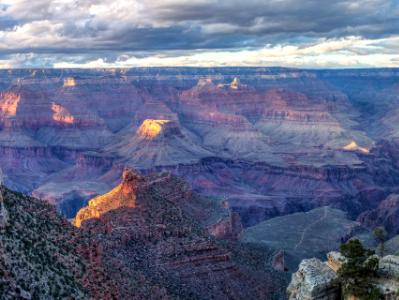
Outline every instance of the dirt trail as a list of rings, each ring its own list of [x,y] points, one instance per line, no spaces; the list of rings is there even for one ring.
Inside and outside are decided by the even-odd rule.
[[[306,234],[309,230],[312,227],[318,223],[324,220],[327,216],[328,207],[326,205],[323,209],[323,215],[318,219],[307,226],[303,231],[300,239],[298,243],[295,245],[294,250],[297,250],[302,244],[304,240]]]

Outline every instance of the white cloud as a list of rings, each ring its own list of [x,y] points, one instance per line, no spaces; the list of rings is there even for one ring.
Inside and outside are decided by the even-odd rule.
[[[312,68],[333,67],[399,67],[399,37],[376,40],[368,40],[357,37],[349,37],[349,38],[334,40],[321,40],[317,43],[305,46],[289,45],[281,46],[283,45],[271,46],[256,50],[226,51],[204,51],[191,54],[173,55],[174,53],[153,55],[141,58],[126,54],[119,56],[114,62],[108,62],[101,58],[84,63],[62,62],[55,63],[53,67],[64,68],[68,68],[80,67],[84,68],[129,67],[164,66],[271,66],[306,67]],[[381,53],[379,45],[385,43],[396,43],[397,48],[387,53]]]
[[[0,31],[0,41],[3,41],[0,44],[0,49],[7,49],[13,46],[17,45],[22,48],[30,48],[45,45],[50,45],[56,43],[60,46],[68,41],[68,40],[59,33],[62,28],[62,24],[52,23],[46,20],[41,21],[35,21],[22,25],[13,27],[15,29],[11,31]]]

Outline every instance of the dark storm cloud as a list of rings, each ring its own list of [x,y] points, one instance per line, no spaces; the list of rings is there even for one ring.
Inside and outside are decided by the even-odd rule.
[[[50,54],[83,54],[79,57],[97,57],[100,53],[111,59],[120,53],[127,52],[159,51],[222,50],[258,49],[267,45],[299,45],[320,39],[335,39],[356,36],[367,39],[380,39],[386,37],[399,35],[399,0],[338,0],[334,1],[320,0],[248,0],[244,1],[232,0],[219,1],[215,0],[157,0],[149,1],[127,0],[3,0],[4,4],[0,4],[0,56],[25,53]]]
[[[382,1],[378,0],[372,1],[341,0],[335,1],[305,0],[263,1],[233,1],[211,1],[175,3],[171,4],[161,2],[154,6],[157,18],[164,21],[177,22],[185,21],[189,22],[196,21],[202,24],[229,24],[237,26],[237,32],[264,34],[264,33],[272,33],[301,32],[305,34],[312,32],[328,33],[332,32],[343,35],[358,27],[359,33],[367,34],[369,30],[365,25],[382,27],[381,33],[384,33],[383,27],[387,26],[395,28],[393,22],[397,24],[398,20],[398,1]],[[399,32],[399,27],[396,26],[396,32]]]

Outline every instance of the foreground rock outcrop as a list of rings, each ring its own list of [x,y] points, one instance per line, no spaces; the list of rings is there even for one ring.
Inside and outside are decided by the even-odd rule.
[[[332,252],[327,255],[328,260],[325,262],[315,258],[303,260],[299,266],[298,271],[293,274],[292,278],[287,290],[290,300],[337,300],[342,299],[340,286],[337,280],[337,272],[346,259],[338,252]],[[380,291],[383,300],[395,300],[399,299],[399,256],[389,255],[378,259],[379,263],[377,273],[377,277],[371,279],[370,283]],[[355,297],[348,297],[344,299],[359,299]]]
[[[290,300],[313,300],[317,299],[324,300],[339,300],[339,288],[334,283],[336,276],[335,272],[325,263],[315,258],[309,259],[303,260],[300,264],[297,272],[293,274],[291,282],[287,289]]]

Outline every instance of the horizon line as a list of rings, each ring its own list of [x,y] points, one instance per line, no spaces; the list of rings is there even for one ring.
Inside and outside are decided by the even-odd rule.
[[[179,66],[150,66],[116,67],[108,66],[110,67],[18,67],[14,68],[12,67],[6,68],[0,67],[0,71],[9,70],[121,70],[144,69],[209,69],[232,69],[236,68],[241,69],[257,69],[261,68],[270,69],[277,69],[300,70],[307,70],[311,71],[326,70],[379,70],[383,69],[392,70],[399,70],[399,66],[360,66],[330,67],[311,67],[301,66],[297,67],[281,66],[261,66],[263,65],[255,66],[190,66],[186,66],[183,65]]]

